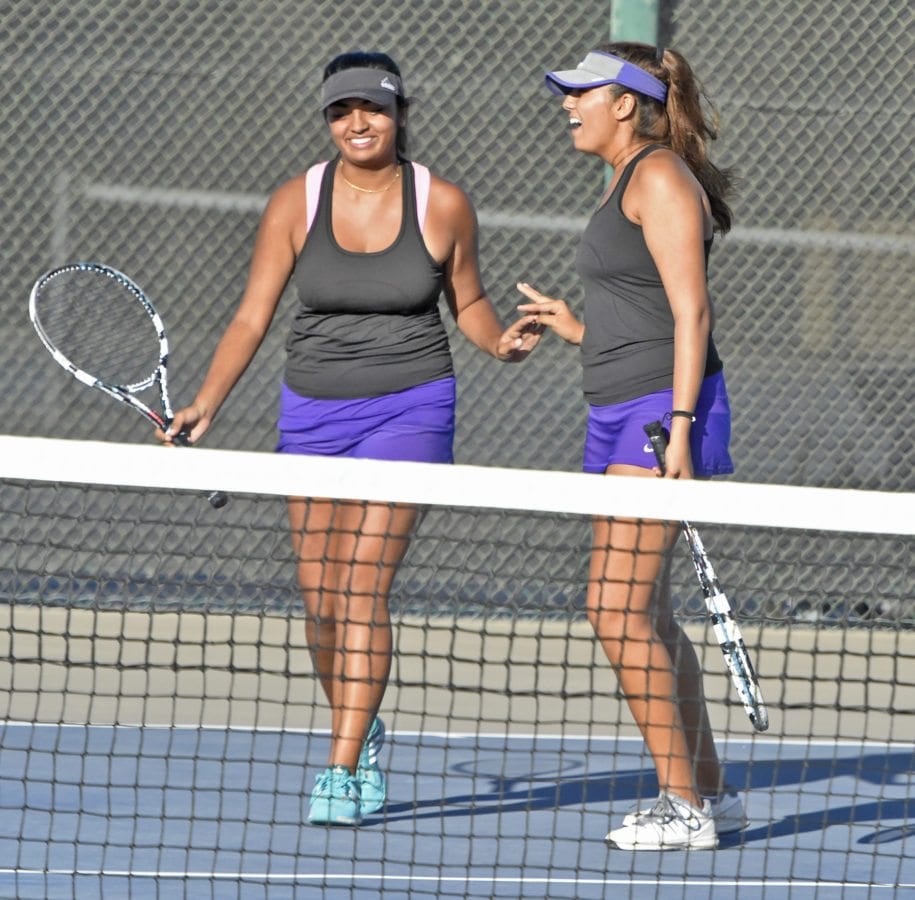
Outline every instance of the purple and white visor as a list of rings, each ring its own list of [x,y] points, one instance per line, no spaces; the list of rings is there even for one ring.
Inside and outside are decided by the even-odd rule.
[[[404,97],[401,79],[396,75],[385,70],[374,68],[352,68],[342,70],[331,75],[323,82],[321,90],[321,111],[325,110],[331,105],[345,99],[356,98],[375,103],[383,107],[393,105],[398,97]]]
[[[576,69],[548,72],[545,77],[546,85],[555,94],[565,94],[572,90],[584,90],[609,84],[618,84],[653,98],[662,103],[666,102],[667,88],[662,82],[640,67],[611,54],[600,51],[593,51],[588,53]]]

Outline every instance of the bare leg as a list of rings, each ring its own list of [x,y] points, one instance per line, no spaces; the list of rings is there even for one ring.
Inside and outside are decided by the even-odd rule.
[[[723,785],[723,775],[709,719],[700,665],[694,647],[673,614],[670,587],[672,552],[676,546],[675,541],[664,555],[661,572],[656,586],[655,615],[656,628],[670,655],[676,675],[679,707],[699,792],[704,796],[718,795]]]
[[[623,691],[654,761],[661,790],[677,794],[694,805],[701,806],[697,784],[697,763],[701,772],[703,789],[720,781],[720,770],[711,737],[697,658],[691,645],[672,617],[669,582],[659,583],[659,575],[669,580],[669,553],[677,528],[661,522],[627,519],[596,519],[593,524],[594,536],[587,599],[588,616],[608,658],[616,671]],[[649,470],[626,466],[612,466],[607,473],[654,477]]]
[[[384,696],[390,670],[392,640],[387,598],[396,570],[405,553],[417,512],[411,507],[348,501],[307,501],[293,497],[288,504],[294,547],[299,556],[298,575],[307,613],[306,633],[315,669],[332,709],[332,740],[328,765],[342,765],[354,772],[365,736]]]

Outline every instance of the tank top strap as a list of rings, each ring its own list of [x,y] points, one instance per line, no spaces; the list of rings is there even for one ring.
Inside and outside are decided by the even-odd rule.
[[[663,145],[659,144],[650,144],[643,148],[628,161],[613,192],[616,199],[617,206],[620,207],[623,195],[638,162],[656,150],[663,149]]]

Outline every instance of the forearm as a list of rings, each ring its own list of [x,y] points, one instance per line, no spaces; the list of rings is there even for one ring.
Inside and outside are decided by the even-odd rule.
[[[674,338],[674,364],[672,409],[694,413],[705,370],[709,330],[709,318],[706,309],[691,315],[678,317],[675,321]],[[688,431],[689,419],[675,416],[671,426],[671,436],[683,430]]]
[[[263,340],[264,334],[261,330],[253,327],[243,320],[234,319],[227,328],[216,349],[209,369],[193,403],[202,416],[206,416],[211,419],[218,411],[233,388],[249,365]]]
[[[499,358],[498,349],[504,328],[497,317],[490,301],[486,296],[481,296],[459,311],[456,317],[456,323],[460,331],[477,347],[495,357]]]

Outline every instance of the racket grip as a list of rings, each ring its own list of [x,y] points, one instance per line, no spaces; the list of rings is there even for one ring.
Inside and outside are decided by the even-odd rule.
[[[226,506],[228,502],[228,495],[222,491],[212,491],[207,496],[208,501],[213,508],[220,509]],[[173,436],[173,441],[180,446],[188,447],[192,447],[188,432],[182,430]]]
[[[668,435],[661,422],[656,420],[644,426],[644,430],[649,440],[662,474],[666,472],[665,455],[668,439]]]

